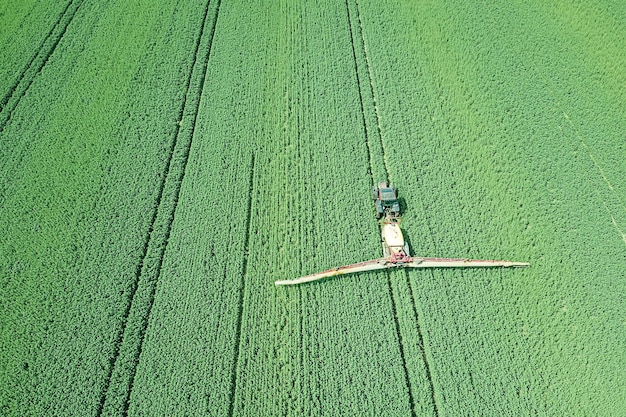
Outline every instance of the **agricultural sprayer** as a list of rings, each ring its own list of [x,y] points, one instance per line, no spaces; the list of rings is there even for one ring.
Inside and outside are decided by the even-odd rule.
[[[381,182],[371,190],[376,211],[376,216],[379,220],[383,257],[353,264],[337,267],[324,271],[305,276],[292,280],[281,280],[275,281],[275,285],[291,285],[305,283],[339,275],[366,271],[396,268],[439,268],[496,267],[528,267],[529,263],[498,260],[476,260],[460,258],[449,258],[415,257],[410,256],[409,244],[404,239],[399,223],[401,218],[400,207],[397,196],[397,190],[385,182]]]

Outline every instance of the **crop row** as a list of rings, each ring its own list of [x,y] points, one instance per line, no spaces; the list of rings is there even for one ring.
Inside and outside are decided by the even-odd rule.
[[[86,3],[60,40],[55,51],[16,108],[3,133],[3,215],[0,220],[5,233],[0,241],[3,264],[2,310],[3,346],[0,361],[4,370],[0,398],[4,412],[25,415],[59,415],[95,413],[101,405],[126,308],[141,260],[161,180],[164,174],[186,80],[189,73],[203,4],[192,4],[182,9],[172,2],[156,5],[138,1],[118,5],[114,2]]]
[[[438,414],[429,360],[427,355],[416,307],[416,300],[412,292],[411,284],[406,273],[387,273],[387,280],[393,319],[399,344],[399,348],[408,394],[408,401],[412,415]],[[396,150],[393,145],[384,140],[380,117],[380,110],[378,106],[374,87],[372,70],[368,53],[368,47],[363,34],[363,22],[359,2],[346,1],[355,64],[362,112],[370,157],[371,181],[373,185],[382,179],[391,180],[391,172],[388,160],[387,149],[391,154]],[[404,291],[404,298],[400,295]]]
[[[219,6],[213,7],[207,2],[203,12],[195,42],[193,65],[186,79],[184,99],[181,103],[175,130],[172,136],[165,173],[161,178],[161,182],[149,230],[147,235],[141,260],[126,308],[106,388],[103,392],[99,413],[115,415],[127,414],[140,355],[155,297],[156,288],[159,282],[164,256],[168,243],[193,140],[196,122],[209,59]]]
[[[72,1],[48,3],[32,0],[22,2],[7,9],[0,16],[3,31],[0,35],[0,44],[4,45],[0,53],[0,60],[3,64],[0,68],[0,113],[2,117],[0,127],[3,128],[8,118],[6,107],[13,95],[21,96],[45,63],[54,50],[65,30],[75,14],[77,7],[72,7]],[[24,30],[24,28],[36,27],[40,30]],[[17,91],[21,83],[23,87]],[[14,108],[16,103],[11,103]],[[19,101],[16,97],[15,102]]]
[[[167,251],[131,397],[130,414],[157,410],[165,415],[181,409],[180,398],[188,398],[183,407],[190,415],[209,411],[223,415],[302,413],[306,414],[344,410],[410,410],[386,276],[367,276],[345,285],[338,281],[312,287],[306,292],[295,289],[276,291],[273,280],[296,276],[333,265],[379,256],[378,233],[373,217],[361,215],[370,212],[368,153],[358,106],[358,89],[349,33],[345,4],[334,5],[335,9],[318,6],[291,6],[286,10],[230,2],[222,6],[198,120],[198,127]],[[246,224],[246,198],[249,202],[250,224]],[[248,178],[253,160],[252,188]],[[318,27],[313,21],[333,22]],[[364,321],[363,315],[375,317]],[[342,33],[338,41],[333,34]]]
[[[391,176],[406,196],[408,209],[404,222],[415,252],[421,255],[520,259],[532,262],[527,271],[418,271],[409,273],[418,315],[422,324],[438,410],[452,414],[501,414],[509,412],[560,414],[573,411],[581,415],[602,408],[612,394],[600,387],[601,376],[585,383],[586,361],[597,362],[608,351],[614,352],[598,369],[623,363],[612,336],[608,345],[595,343],[618,325],[610,316],[618,311],[618,302],[606,293],[605,286],[618,284],[623,276],[618,267],[624,248],[621,238],[620,185],[623,165],[614,162],[610,154],[624,152],[615,132],[624,125],[614,101],[594,79],[588,56],[575,51],[588,50],[615,62],[617,56],[608,53],[614,44],[588,43],[589,39],[616,38],[616,30],[600,30],[586,39],[577,38],[580,25],[569,34],[554,19],[566,16],[550,7],[514,4],[488,10],[478,5],[451,9],[439,4],[361,4],[361,8],[382,127],[383,143],[394,140],[396,152],[388,153]],[[620,77],[610,62],[604,77],[610,84]],[[606,323],[598,329],[593,318],[598,313]],[[600,16],[594,8],[579,7],[578,11]],[[604,306],[593,314],[593,305]],[[574,399],[584,396],[584,405]]]

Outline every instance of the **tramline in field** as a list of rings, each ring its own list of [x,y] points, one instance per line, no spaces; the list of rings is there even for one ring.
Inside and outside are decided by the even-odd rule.
[[[383,254],[383,258],[376,259],[338,267],[292,280],[281,280],[275,281],[275,285],[292,285],[304,283],[344,274],[375,270],[394,268],[429,268],[452,267],[527,267],[530,263],[499,260],[476,260],[457,258],[411,257],[408,242],[405,241],[399,224],[401,215],[396,189],[384,182],[380,182],[372,191],[376,213],[381,229],[381,239]]]

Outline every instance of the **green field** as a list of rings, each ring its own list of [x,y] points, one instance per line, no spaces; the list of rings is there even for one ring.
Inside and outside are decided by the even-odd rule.
[[[93,0],[0,2],[0,416],[175,416],[624,416],[626,412],[626,6],[617,0],[474,2],[395,1]],[[441,269],[359,273],[292,287],[274,287],[274,280],[290,279],[340,265],[380,257],[380,237],[370,193],[373,183],[387,179],[398,187],[404,210],[402,226],[414,255],[531,262],[526,269]]]

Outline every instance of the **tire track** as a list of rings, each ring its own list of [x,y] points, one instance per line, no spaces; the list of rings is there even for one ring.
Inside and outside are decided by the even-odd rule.
[[[44,67],[47,63],[61,41],[79,9],[85,0],[70,0],[59,17],[42,42],[36,52],[22,71],[11,88],[7,93],[0,103],[0,133],[2,133],[10,120],[13,112]]]
[[[358,67],[356,49],[354,44],[355,40],[354,32],[352,28],[352,20],[348,0],[346,0],[346,5],[348,21],[348,25],[350,32],[354,66],[356,76],[360,107],[361,111],[361,116],[366,144],[368,151],[368,156],[370,167],[369,172],[371,184],[374,184],[374,172],[372,148],[368,134],[364,103],[360,77]],[[402,338],[395,300],[393,288],[391,280],[391,274],[387,271],[387,284],[394,321],[394,327],[398,339],[401,359],[404,375],[405,384],[407,388],[408,394],[409,407],[411,411],[411,415],[415,417],[415,406],[414,397],[411,388]],[[385,163],[385,177],[389,179],[389,170]],[[362,32],[359,37],[363,43]]]
[[[420,316],[417,311],[416,303],[411,286],[410,281],[409,271],[405,269],[405,275],[410,296],[413,311],[417,325],[418,333],[418,343],[421,349],[422,357],[425,366],[426,376],[429,383],[430,392],[432,397],[433,408],[435,416],[440,416],[439,407],[436,400],[431,368],[426,351],[426,346],[421,328],[422,328],[420,321]]]
[[[399,322],[396,303],[394,297],[393,287],[390,273],[386,271],[389,296],[392,307],[392,311],[394,318],[395,330],[397,334],[404,373],[405,381],[408,391],[410,409],[412,417],[417,417],[415,410],[415,404],[414,397],[412,392],[406,360],[402,335]],[[428,377],[430,377],[430,373],[427,368]],[[421,331],[420,334],[420,342],[421,340]]]
[[[199,62],[198,58],[200,47],[205,31],[206,23],[211,0],[209,0],[205,9],[201,32],[196,45],[195,57],[190,78],[191,80],[197,63],[200,67],[200,78],[193,106],[195,107],[192,111],[193,119],[189,135],[183,135],[182,156],[180,163],[182,169],[173,171],[179,171],[174,187],[172,207],[168,210],[166,231],[163,244],[159,245],[159,253],[154,281],[151,287],[147,313],[141,325],[139,345],[136,354],[131,376],[130,384],[124,404],[123,416],[127,416],[130,403],[130,397],[134,384],[137,368],[140,358],[147,328],[155,297],[157,284],[160,278],[162,263],[169,240],[183,182],[192,145],[203,90],[217,22],[221,0],[217,0],[217,7],[211,23],[211,31],[209,36],[207,52]],[[188,102],[187,98],[191,85],[190,81],[180,115],[182,120]],[[177,126],[176,143],[181,139],[180,130],[180,123]],[[169,170],[165,180],[170,176]],[[174,157],[169,157],[171,162]]]
[[[379,144],[382,150],[384,166],[388,181],[390,178],[390,171],[386,154],[383,138],[379,112],[376,98],[375,97],[374,88],[372,79],[373,79],[372,73],[363,33],[363,28],[361,15],[359,11],[359,4],[358,0],[355,0],[356,14],[359,25],[359,36],[361,43],[365,65],[367,71],[366,75],[368,80],[370,95],[374,111],[376,124],[376,129],[379,141]],[[355,59],[356,61],[356,54]]]
[[[149,228],[146,234],[142,252],[123,317],[121,328],[116,339],[114,353],[110,361],[109,372],[96,415],[101,416],[112,397],[111,392],[115,387],[111,383],[117,382],[125,386],[121,408],[121,414],[127,415],[130,404],[130,397],[156,292],[156,286],[159,281],[163,260],[169,239],[190,152],[210,54],[219,10],[220,0],[218,0],[216,11],[210,22],[211,28],[208,42],[207,53],[201,56],[201,45],[205,36],[211,1],[208,0],[204,10],[200,32],[196,41],[193,64],[186,82],[185,95],[178,114],[178,122],[186,115],[192,118],[191,127],[188,131],[181,129],[181,123],[177,123],[169,151],[165,172],[162,178]]]
[[[368,155],[370,183],[374,185],[374,178],[373,154],[369,138],[365,113],[364,103],[361,84],[361,81],[358,69],[356,49],[354,43],[354,35],[352,27],[350,10],[349,7],[348,0],[346,0],[346,8],[347,12],[348,26],[350,32],[352,55],[353,53],[354,70],[356,75],[357,87],[359,98],[360,110],[364,136]]]
[[[14,84],[10,88],[0,102],[0,113],[3,111],[4,107],[12,96],[20,83],[25,76],[28,69],[32,66],[34,61],[43,49],[45,44],[52,35],[55,29],[59,26],[62,19],[73,2],[72,0],[67,3],[67,4],[63,10],[59,15],[56,21],[49,31],[40,44],[36,49],[34,54],[15,80]]]
[[[382,155],[385,177],[388,181],[391,177],[383,139],[379,113],[372,80],[372,73],[363,33],[362,19],[359,10],[359,0],[354,0],[356,11],[356,18],[358,22],[358,36],[363,53],[363,57],[365,64],[365,73],[371,102],[374,111],[376,130]],[[359,73],[357,55],[355,45],[355,35],[352,26],[352,19],[348,0],[346,0],[346,6],[351,39],[354,64],[356,74],[363,125],[369,157],[371,182],[374,183],[373,172],[374,168],[373,163],[374,159],[372,151],[371,137],[368,133],[363,96],[362,85]],[[390,273],[387,272],[387,282],[394,319],[395,328],[399,343],[401,360],[404,372],[405,381],[408,391],[411,414],[416,417],[414,396],[411,387],[404,348],[393,287]],[[405,271],[408,289],[411,296],[411,304],[416,320],[419,346],[420,345],[433,404],[433,411],[436,417],[440,414],[436,401],[435,390],[432,378],[431,366],[425,349],[423,333],[420,323],[412,288],[407,271]]]
[[[238,312],[236,325],[235,344],[233,366],[231,370],[231,381],[230,383],[228,416],[232,417],[234,414],[235,396],[237,387],[237,374],[239,362],[241,338],[242,323],[245,288],[245,279],[247,275],[249,252],[249,243],[251,230],[252,203],[254,192],[255,164],[254,153],[251,158],[251,164],[249,182],[249,194],[247,206],[247,210],[245,228],[246,232],[244,240],[244,255],[241,275],[240,290],[238,304]]]

